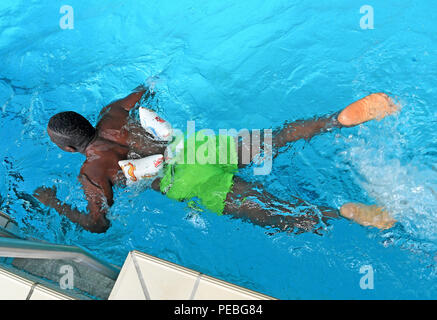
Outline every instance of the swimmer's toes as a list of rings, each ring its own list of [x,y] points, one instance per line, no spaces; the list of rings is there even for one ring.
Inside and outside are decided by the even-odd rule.
[[[341,215],[356,222],[361,225],[366,226],[371,226],[376,227],[383,230],[391,228],[396,222],[384,208],[373,205],[366,205],[358,203],[347,203],[341,207],[340,212]]]
[[[375,119],[380,120],[389,115],[394,113],[400,109],[393,101],[389,96],[384,93],[374,93],[363,98],[351,104],[344,109],[338,116],[338,120],[342,125],[347,126],[354,126]]]

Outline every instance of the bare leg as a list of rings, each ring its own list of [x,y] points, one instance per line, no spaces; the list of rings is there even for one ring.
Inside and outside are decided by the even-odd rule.
[[[297,228],[299,232],[313,230],[318,222],[318,217],[315,212],[310,210],[303,216],[290,216],[275,214],[275,212],[292,213],[294,208],[305,202],[297,197],[297,204],[292,204],[278,199],[265,191],[259,191],[253,186],[241,180],[235,180],[233,192],[229,193],[224,213],[248,220],[255,224],[263,226],[270,225],[285,230],[293,230]],[[303,121],[298,121],[287,123],[281,128],[275,131],[272,138],[273,150],[273,157],[277,156],[279,149],[292,142],[302,139],[309,140],[316,135],[330,130],[334,128],[351,127],[375,119],[379,120],[399,110],[398,106],[384,93],[376,93],[365,97],[351,104],[340,112],[328,117]],[[350,203],[343,206],[340,211],[334,209],[319,207],[318,210],[324,215],[322,219],[343,216],[365,226],[373,226],[383,229],[390,228],[396,221],[382,208]],[[251,150],[251,142],[243,139],[239,141],[239,167],[244,167],[248,162],[241,163],[243,153],[251,155],[250,161],[263,149],[262,144],[258,150]],[[247,201],[246,196],[252,199]]]
[[[273,159],[279,154],[280,149],[290,143],[303,139],[308,141],[316,135],[330,131],[336,128],[341,128],[342,126],[337,119],[338,113],[330,116],[305,120],[299,120],[292,122],[286,122],[284,126],[273,131],[272,140]],[[256,150],[252,150],[254,147],[249,139],[240,139],[238,145],[239,151],[239,167],[241,168],[248,164],[247,162],[242,162],[243,154],[247,155],[251,155],[250,162],[260,152],[263,150],[263,145],[264,141],[261,139],[261,146]],[[264,136],[262,133],[261,138]]]
[[[319,134],[327,132],[335,128],[341,128],[342,126],[337,120],[337,114],[326,117],[318,118],[307,120],[300,120],[290,123],[286,123],[283,128],[277,130],[273,132],[273,146],[275,149],[284,147],[286,145],[291,142],[294,142],[302,139],[309,140],[315,136]]]
[[[262,186],[249,183],[238,177],[234,177],[234,184],[231,192],[227,196],[225,208],[223,213],[229,215],[242,219],[263,227],[269,226],[284,231],[299,233],[312,231],[317,232],[317,227],[320,221],[319,216],[316,211],[322,212],[322,220],[325,224],[329,218],[340,218],[338,210],[326,207],[318,207],[310,206],[301,199],[293,196],[293,203],[281,200],[264,190],[262,190]],[[286,215],[287,213],[294,215]]]
[[[297,121],[287,124],[282,128],[276,131],[273,136],[273,144],[274,148],[280,148],[291,142],[302,139],[309,140],[316,135],[329,131],[335,128],[352,127],[370,120],[377,119],[381,119],[397,111],[398,107],[394,103],[386,94],[380,93],[374,93],[349,105],[344,109],[330,116],[303,121]]]
[[[290,143],[303,139],[308,140],[319,134],[331,131],[336,128],[351,127],[375,119],[379,120],[399,110],[399,107],[385,93],[374,93],[363,98],[349,105],[342,110],[330,116],[306,120],[300,120],[292,122],[286,122],[284,126],[274,131],[272,139],[273,157],[277,157],[279,149]],[[263,149],[261,140],[261,147],[256,150],[251,150],[251,141],[245,139],[241,139],[238,144],[239,152],[239,168],[243,167],[249,163],[240,161],[246,158],[241,155],[250,155],[250,162]]]

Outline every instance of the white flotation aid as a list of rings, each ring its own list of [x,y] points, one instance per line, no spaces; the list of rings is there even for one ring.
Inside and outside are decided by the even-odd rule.
[[[147,179],[154,178],[160,176],[163,170],[164,164],[164,156],[160,154],[149,156],[141,159],[123,160],[119,161],[118,163],[122,170],[129,183],[137,182],[143,179]]]
[[[152,155],[141,159],[123,160],[118,162],[129,184],[135,183],[141,180],[154,178],[162,176],[164,166],[164,162],[169,162],[175,159],[178,154],[184,147],[183,139],[180,138],[167,146],[165,153],[165,156],[161,154]],[[172,125],[158,116],[156,112],[144,107],[139,107],[139,113],[140,121],[143,128],[157,140],[169,142],[173,139],[173,132]]]
[[[156,139],[162,141],[171,141],[172,139],[173,129],[169,122],[166,121],[159,117],[157,113],[147,108],[143,107],[139,107],[139,114],[141,126],[150,134]]]

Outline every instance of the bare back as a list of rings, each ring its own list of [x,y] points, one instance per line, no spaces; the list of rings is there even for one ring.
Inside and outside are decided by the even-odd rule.
[[[107,210],[102,210],[102,207],[113,205],[113,196],[112,187],[115,185],[124,185],[126,180],[118,164],[118,161],[134,157],[144,157],[156,154],[164,154],[166,144],[153,140],[140,125],[129,116],[129,112],[139,100],[144,92],[134,92],[125,98],[114,102],[103,108],[99,116],[100,118],[96,126],[97,136],[90,144],[86,151],[86,160],[83,165],[80,172],[79,179],[82,185],[89,204],[88,208],[91,214],[105,214]],[[156,186],[156,182],[152,185]]]

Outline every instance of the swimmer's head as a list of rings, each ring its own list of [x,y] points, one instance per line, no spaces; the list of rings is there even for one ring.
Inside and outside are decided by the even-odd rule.
[[[61,149],[68,152],[84,152],[87,146],[95,136],[96,131],[89,121],[79,114],[71,111],[62,112],[55,115],[50,118],[47,128],[48,133],[52,142],[56,144]]]

